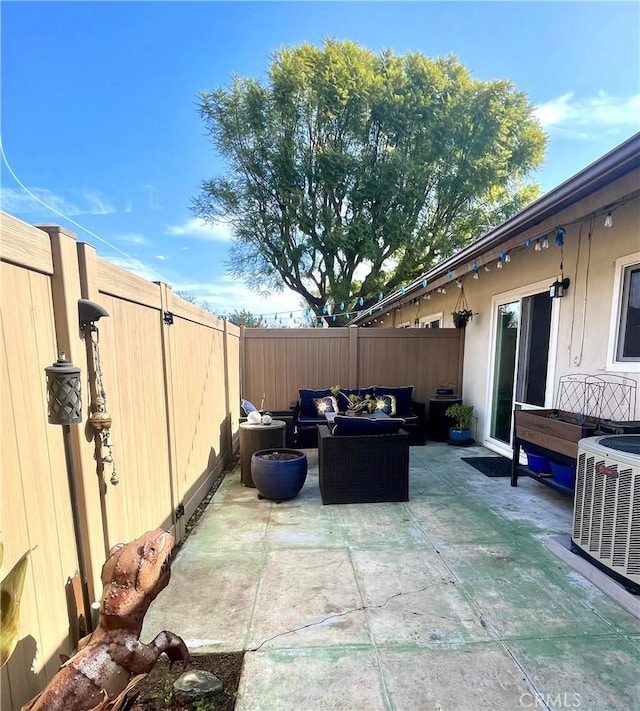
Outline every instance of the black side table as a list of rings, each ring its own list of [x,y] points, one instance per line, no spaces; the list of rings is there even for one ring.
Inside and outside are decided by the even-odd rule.
[[[285,448],[285,441],[286,421],[272,420],[271,424],[267,425],[259,424],[251,424],[247,422],[240,423],[240,451],[241,481],[242,485],[255,488],[251,473],[251,458],[254,452],[264,449],[275,448]]]
[[[429,403],[429,438],[434,441],[445,442],[449,439],[449,428],[454,426],[455,422],[453,419],[446,417],[445,413],[449,406],[455,404],[462,404],[462,399],[458,396],[453,395],[451,396],[442,396],[432,398]]]

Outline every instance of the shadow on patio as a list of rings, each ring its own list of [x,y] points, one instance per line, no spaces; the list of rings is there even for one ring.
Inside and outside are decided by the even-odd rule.
[[[317,709],[435,709],[454,710],[541,708],[630,709],[639,706],[640,629],[637,620],[546,549],[547,539],[570,531],[571,501],[525,477],[515,489],[506,478],[487,478],[459,458],[491,454],[481,447],[461,449],[433,443],[411,449],[410,501],[403,503],[322,506],[318,487],[316,450],[308,450],[310,474],[299,497],[281,504],[257,500],[256,491],[240,486],[239,468],[226,478],[174,562],[171,584],[150,608],[142,634],[145,641],[164,628],[182,635],[193,653],[246,650],[236,710],[313,711]]]

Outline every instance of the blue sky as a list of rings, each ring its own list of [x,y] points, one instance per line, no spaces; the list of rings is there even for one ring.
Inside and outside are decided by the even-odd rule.
[[[206,136],[196,109],[198,93],[229,84],[233,74],[263,79],[272,53],[280,47],[308,42],[320,45],[326,37],[352,40],[376,52],[389,47],[399,54],[418,50],[431,57],[455,53],[477,79],[507,78],[528,94],[549,137],[545,166],[534,176],[546,193],[640,129],[640,5],[635,2],[497,2],[321,2],[66,2],[5,2],[1,6],[1,119],[3,154],[1,177],[1,209],[31,223],[60,223],[97,248],[99,255],[149,279],[160,279],[209,303],[221,316],[243,306],[259,314],[287,313],[302,307],[296,294],[274,294],[264,301],[225,273],[229,234],[223,226],[206,230],[189,211],[190,200],[198,193],[200,182],[221,173],[224,168]],[[39,199],[103,239],[88,234],[31,198],[10,172]]]

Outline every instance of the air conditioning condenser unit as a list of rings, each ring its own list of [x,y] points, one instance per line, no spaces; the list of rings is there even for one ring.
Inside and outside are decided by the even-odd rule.
[[[607,572],[632,592],[640,595],[640,435],[599,436],[586,438],[579,441],[576,474],[572,539],[572,549]]]

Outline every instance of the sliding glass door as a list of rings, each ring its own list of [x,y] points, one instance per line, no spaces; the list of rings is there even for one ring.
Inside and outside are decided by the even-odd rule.
[[[494,365],[493,392],[491,414],[490,437],[504,443],[510,443],[510,436],[516,366],[516,360],[518,329],[520,318],[520,304],[518,300],[508,303],[499,305],[497,312],[496,335]]]
[[[514,408],[542,407],[551,405],[553,383],[550,365],[555,357],[555,339],[554,300],[550,299],[546,286],[543,291],[533,290],[494,301],[494,327],[492,372],[491,377],[490,414],[488,432],[489,439],[504,448],[510,447],[512,439],[512,421]]]

